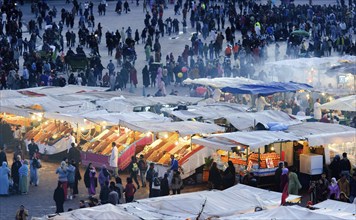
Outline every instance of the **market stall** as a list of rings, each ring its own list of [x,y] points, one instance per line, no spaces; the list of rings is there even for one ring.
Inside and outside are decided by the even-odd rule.
[[[155,140],[152,144],[148,145],[140,152],[136,155],[144,155],[147,161],[155,163],[160,176],[164,175],[168,168],[170,163],[170,156],[174,155],[182,169],[183,170],[182,175],[183,178],[187,177],[194,173],[196,169],[204,163],[204,156],[210,155],[212,153],[208,150],[199,145],[191,143],[191,139],[194,135],[198,136],[204,134],[219,132],[223,132],[224,128],[213,124],[201,123],[199,122],[187,121],[185,122],[175,122],[160,124],[149,124],[145,123],[135,124],[127,124],[128,127],[134,130],[144,132],[149,132],[155,135]],[[202,155],[202,157],[197,157],[196,154]]]
[[[53,155],[67,150],[71,143],[68,137],[74,130],[72,126],[68,123],[63,121],[51,120],[44,121],[39,121],[37,126],[35,126],[26,133],[24,137],[25,142],[27,147],[33,137],[35,143],[38,145],[40,153],[46,155]],[[35,120],[37,119],[32,119]]]
[[[330,158],[332,158],[337,154],[341,155],[343,152],[347,152],[350,162],[355,165],[355,138],[356,130],[353,128],[336,124],[330,124],[314,122],[290,125],[286,131],[262,131],[238,132],[219,134],[215,134],[202,138],[193,138],[192,142],[214,150],[213,159],[223,168],[227,161],[230,160],[234,163],[237,169],[242,175],[244,170],[252,172],[257,176],[271,176],[273,175],[279,161],[284,161],[288,163],[288,166],[294,166],[303,173],[310,175],[317,175],[322,173],[323,167],[323,156],[326,164],[330,164]]]
[[[287,131],[296,135],[303,139],[307,140],[310,151],[306,153],[307,155],[311,153],[311,155],[315,154],[325,156],[325,163],[329,164],[336,154],[340,155],[344,152],[348,153],[348,158],[353,166],[356,166],[356,129],[347,126],[336,124],[325,123],[315,122],[309,122],[290,126]],[[318,163],[319,169],[322,168],[323,164]],[[293,160],[289,162],[293,165]]]
[[[131,160],[131,156],[133,156],[137,153],[142,150],[145,145],[152,143],[153,137],[152,133],[139,131],[132,129],[124,125],[128,123],[162,123],[169,122],[170,119],[148,112],[131,112],[129,113],[118,113],[96,114],[88,114],[84,115],[86,119],[102,124],[102,129],[100,134],[90,140],[82,146],[81,156],[83,165],[91,163],[96,166],[101,166],[104,164],[108,165],[108,161],[112,150],[112,144],[114,141],[117,145],[119,154],[118,163],[120,170],[124,170],[129,164]]]
[[[253,172],[257,176],[273,176],[275,171],[278,166],[279,161],[283,161],[285,156],[283,143],[291,142],[295,140],[299,140],[300,138],[290,133],[286,133],[282,131],[252,131],[250,132],[236,132],[220,134],[214,134],[204,138],[193,138],[192,142],[214,150],[215,152],[213,156],[214,161],[218,163],[220,169],[226,168],[227,161],[231,160],[240,174],[244,175],[245,171]],[[277,143],[278,147],[273,147],[273,143]]]

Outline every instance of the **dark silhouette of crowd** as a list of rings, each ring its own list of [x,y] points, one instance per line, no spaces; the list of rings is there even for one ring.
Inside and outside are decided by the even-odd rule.
[[[255,70],[257,65],[262,65],[271,56],[276,60],[288,58],[329,56],[336,53],[340,55],[348,54],[355,55],[356,49],[353,37],[356,20],[353,14],[354,2],[349,0],[347,6],[344,0],[335,5],[296,5],[291,1],[282,1],[280,5],[275,5],[275,1],[270,1],[266,4],[261,4],[253,0],[196,1],[190,0],[175,2],[173,9],[176,16],[172,18],[164,15],[168,3],[162,0],[143,1],[143,7],[145,16],[143,20],[144,28],[140,30],[129,27],[116,30],[106,30],[105,37],[102,24],[95,22],[94,3],[90,1],[81,2],[77,0],[72,0],[71,11],[63,8],[59,11],[44,1],[34,1],[31,5],[31,11],[36,17],[23,24],[21,7],[14,1],[4,1],[1,7],[2,13],[0,27],[1,40],[0,89],[18,89],[39,86],[75,84],[93,86],[105,86],[113,89],[125,89],[127,83],[134,85],[138,84],[135,62],[137,60],[136,47],[144,47],[147,64],[142,70],[143,76],[142,82],[144,86],[157,86],[163,92],[163,87],[173,83],[180,84],[184,79],[188,78],[240,76],[254,78],[259,78]],[[180,52],[162,54],[162,51],[167,51],[161,44],[162,39],[188,32],[188,26],[193,33],[191,38]],[[109,53],[116,61],[114,69],[108,70],[108,76],[103,72],[106,67],[102,64],[100,46],[104,42]],[[115,11],[122,16],[121,11],[130,12],[129,2],[118,0]],[[106,15],[106,0],[97,4],[99,17]],[[280,51],[281,40],[287,42],[286,52]],[[25,25],[30,35],[29,39],[22,37]],[[267,47],[274,47],[274,54],[268,54]],[[84,48],[90,48],[90,53],[85,55]],[[75,26],[79,27],[77,34],[72,30]],[[23,65],[19,67],[20,59],[23,59]],[[60,20],[55,22],[56,16],[60,16]],[[160,85],[162,80],[165,85]]]

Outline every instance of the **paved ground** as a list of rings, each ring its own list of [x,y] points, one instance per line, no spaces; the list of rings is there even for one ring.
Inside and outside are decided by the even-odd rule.
[[[55,204],[53,200],[53,193],[57,185],[57,176],[54,171],[59,167],[59,162],[49,162],[43,161],[41,170],[39,168],[40,178],[39,186],[29,186],[29,195],[13,195],[5,197],[0,197],[0,220],[13,219],[17,210],[20,205],[24,205],[29,211],[30,217],[38,217],[55,212]],[[89,199],[83,180],[79,182],[79,195],[76,199],[65,201],[64,208],[65,211],[70,208],[75,209],[79,208],[79,201]],[[196,186],[186,186],[182,191],[182,193],[197,191],[205,189],[205,185],[198,185]],[[135,199],[148,198],[148,188],[141,188],[136,192]],[[127,173],[120,174],[124,184],[126,184]],[[8,154],[8,160],[11,168],[12,160],[12,154]],[[85,168],[80,166],[82,178],[84,176]],[[100,187],[98,187],[96,197],[98,197],[100,192]]]
[[[101,55],[102,63],[105,68],[110,59],[114,59],[115,58],[107,55],[107,50],[105,46],[105,34],[108,30],[113,32],[117,30],[121,30],[122,26],[126,30],[129,25],[134,32],[138,28],[140,35],[145,23],[143,22],[145,15],[142,9],[142,0],[140,0],[141,4],[137,6],[134,4],[130,4],[131,12],[127,14],[118,15],[114,10],[115,10],[116,1],[108,1],[106,16],[98,16],[97,7],[99,0],[93,0],[94,4],[95,23],[96,25],[100,22],[103,28],[103,37],[102,42],[99,46]],[[182,53],[185,45],[191,45],[190,38],[195,31],[188,24],[187,33],[180,32],[178,35],[172,35],[171,37],[165,36],[159,39],[162,47],[162,59],[165,63],[165,56],[173,51],[176,60]],[[136,50],[138,57],[135,66],[138,72],[138,79],[139,87],[133,92],[138,95],[142,95],[142,69],[147,63],[145,60],[144,45],[141,44],[136,46]],[[48,1],[51,7],[56,6],[58,13],[54,21],[58,22],[60,18],[60,10],[63,8],[70,10],[72,6],[71,4],[65,4],[65,0],[61,1]],[[29,20],[34,18],[34,14],[31,14],[29,5],[27,4],[22,6],[24,23],[28,23]],[[168,4],[168,9],[164,11],[164,19],[168,17],[177,18],[180,22],[182,19],[182,15],[174,15],[173,6],[172,4]],[[274,44],[271,44],[268,48],[269,57],[267,61],[274,61]],[[336,0],[314,0],[312,4],[335,4]],[[286,44],[282,42],[280,44],[281,58],[286,49]],[[77,25],[78,23],[78,17],[76,17],[73,30],[77,35],[78,29]],[[295,0],[295,4],[308,4],[309,0]],[[158,90],[153,88],[146,89],[146,94],[153,94]],[[167,92],[169,92],[173,89],[177,90],[178,89],[172,86],[167,86]],[[241,35],[236,33],[236,39],[241,39]],[[65,26],[62,33],[65,34],[68,30]],[[268,1],[266,0],[260,0],[257,2],[265,3]],[[186,90],[184,90],[179,94],[187,94]],[[85,49],[87,54],[89,54],[89,50]],[[28,34],[24,34],[24,37],[28,37]],[[278,5],[281,1],[276,0]],[[226,22],[227,26],[230,22]],[[182,26],[179,27],[182,31]],[[20,58],[20,63],[23,61]],[[69,49],[66,47],[65,51]],[[77,43],[78,41],[78,35],[77,37]],[[209,39],[207,38],[207,43]]]

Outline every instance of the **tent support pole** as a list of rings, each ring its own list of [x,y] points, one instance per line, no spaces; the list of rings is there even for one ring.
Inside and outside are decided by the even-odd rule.
[[[282,142],[280,142],[280,159],[282,155]]]
[[[192,139],[193,135],[190,135],[190,148],[192,152]]]
[[[77,144],[81,143],[80,142],[80,136],[81,128],[80,130],[79,125],[77,122]]]
[[[247,147],[246,150],[247,155],[246,156],[246,170],[248,166],[249,152],[249,147]]]
[[[261,163],[260,154],[260,148],[258,148],[258,169],[260,169],[260,161]]]

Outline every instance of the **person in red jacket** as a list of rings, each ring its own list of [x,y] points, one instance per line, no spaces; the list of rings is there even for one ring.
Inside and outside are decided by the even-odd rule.
[[[131,177],[128,177],[127,179],[127,183],[125,189],[124,188],[126,203],[129,203],[133,201],[135,192],[136,192],[136,187],[134,185]]]

